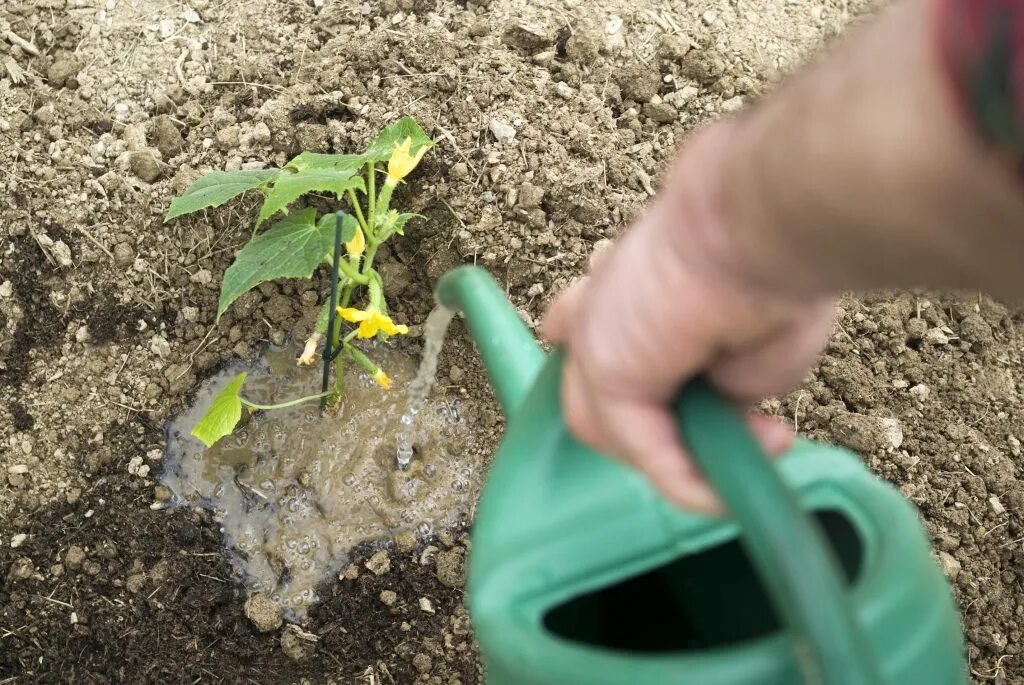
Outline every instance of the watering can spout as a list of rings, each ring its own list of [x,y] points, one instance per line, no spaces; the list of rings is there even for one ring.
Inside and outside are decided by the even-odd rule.
[[[532,385],[545,360],[544,353],[499,286],[485,270],[472,266],[462,266],[448,272],[438,282],[435,292],[436,299],[442,306],[463,312],[469,329],[484,363],[490,380],[507,418],[516,411]]]

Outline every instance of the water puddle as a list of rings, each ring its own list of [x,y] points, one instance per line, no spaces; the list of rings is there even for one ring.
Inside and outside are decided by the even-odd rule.
[[[170,422],[163,482],[175,493],[175,503],[211,509],[220,524],[238,577],[250,592],[264,592],[279,602],[290,620],[301,620],[315,599],[315,586],[344,567],[351,547],[364,542],[388,539],[406,531],[428,536],[435,529],[460,523],[467,515],[480,489],[483,468],[473,450],[466,450],[468,431],[455,403],[441,398],[428,398],[437,361],[434,356],[429,381],[417,378],[415,361],[381,344],[371,354],[395,381],[390,391],[383,391],[348,364],[345,397],[337,414],[320,417],[316,403],[256,414],[209,450],[189,434],[215,394],[242,369],[250,372],[242,393],[253,402],[270,403],[319,392],[320,371],[318,367],[298,368],[294,362],[298,349],[269,348],[252,366],[235,365],[207,381],[199,391],[195,405]],[[404,469],[397,468],[398,439],[409,460]]]

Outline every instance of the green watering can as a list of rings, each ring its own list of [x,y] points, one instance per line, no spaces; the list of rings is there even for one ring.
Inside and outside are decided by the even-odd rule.
[[[468,571],[468,604],[486,668],[488,685],[962,685],[967,683],[959,621],[946,580],[930,555],[927,540],[913,508],[890,486],[873,477],[854,455],[837,448],[802,440],[778,462],[768,462],[737,412],[699,380],[684,388],[675,405],[681,438],[728,510],[728,518],[715,519],[680,510],[662,498],[642,475],[577,443],[566,430],[559,399],[562,353],[544,354],[492,278],[482,269],[460,266],[443,276],[436,290],[440,304],[462,311],[508,420],[506,436],[495,458],[477,508]]]

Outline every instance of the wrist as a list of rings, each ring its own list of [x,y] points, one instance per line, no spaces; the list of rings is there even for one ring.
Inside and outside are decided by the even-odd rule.
[[[779,207],[746,160],[752,150],[745,118],[720,121],[697,132],[687,141],[668,178],[661,196],[652,212],[662,218],[653,222],[668,234],[659,237],[661,243],[671,246],[677,257],[691,269],[732,288],[773,298],[795,299],[831,294],[827,279],[818,275],[811,264],[804,265],[787,232],[788,226]]]

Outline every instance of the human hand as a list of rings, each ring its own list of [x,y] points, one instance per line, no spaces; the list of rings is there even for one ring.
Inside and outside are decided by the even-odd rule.
[[[593,449],[622,458],[646,474],[665,496],[682,507],[714,513],[720,505],[681,446],[669,403],[688,380],[703,373],[720,392],[742,405],[794,388],[812,364],[832,326],[834,307],[831,298],[819,296],[797,297],[746,279],[729,257],[729,229],[715,206],[715,182],[697,179],[713,179],[720,147],[728,138],[727,124],[717,124],[688,143],[663,194],[639,222],[593,266],[592,274],[557,297],[545,320],[546,337],[568,348],[562,388],[565,418],[572,433]],[[793,429],[771,418],[751,414],[748,423],[768,453],[776,455],[791,444]]]

